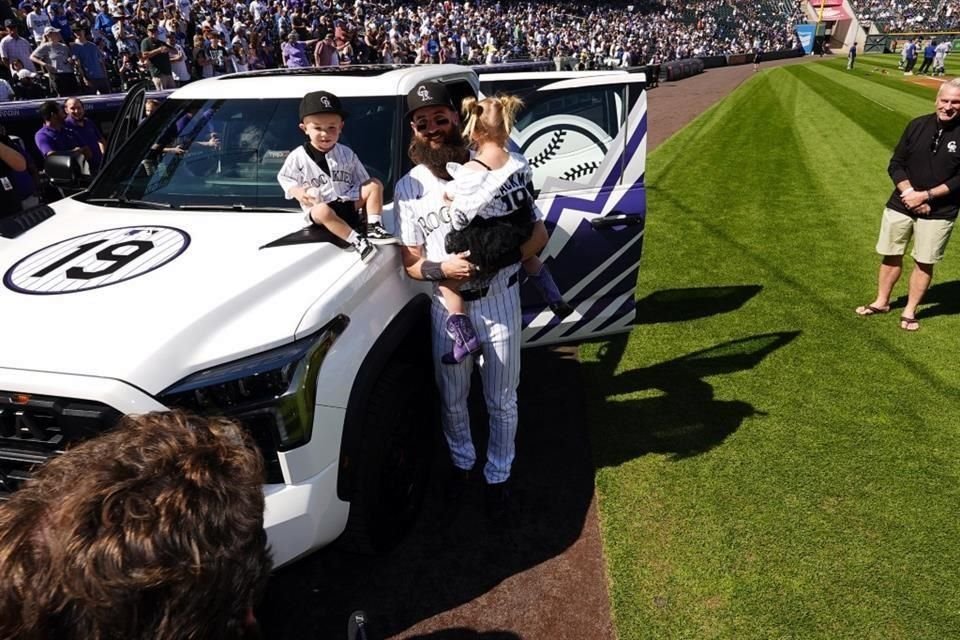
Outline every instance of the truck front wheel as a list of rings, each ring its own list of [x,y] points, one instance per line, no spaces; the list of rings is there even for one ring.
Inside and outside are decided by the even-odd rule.
[[[432,433],[436,420],[434,387],[428,370],[411,363],[392,361],[386,365],[369,395],[363,427],[358,485],[351,499],[349,517],[342,540],[348,549],[364,552],[384,552],[396,546],[414,524],[423,501],[431,460],[433,438]]]

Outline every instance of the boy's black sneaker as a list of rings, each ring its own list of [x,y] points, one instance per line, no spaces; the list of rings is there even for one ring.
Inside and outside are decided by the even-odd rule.
[[[380,222],[374,222],[366,225],[366,236],[371,243],[378,244],[390,244],[398,242],[397,238],[389,233],[382,225]]]
[[[376,252],[376,248],[366,237],[358,235],[356,240],[353,242],[353,246],[359,254],[360,258],[363,263],[367,263],[372,260]]]

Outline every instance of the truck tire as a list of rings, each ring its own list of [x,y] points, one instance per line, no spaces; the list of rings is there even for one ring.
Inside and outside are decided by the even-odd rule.
[[[420,510],[427,485],[434,440],[432,435],[436,421],[435,394],[430,371],[411,363],[390,360],[379,376],[369,397],[363,430],[358,485],[350,504],[349,516],[340,545],[347,550],[362,553],[382,553],[395,547],[411,529]]]

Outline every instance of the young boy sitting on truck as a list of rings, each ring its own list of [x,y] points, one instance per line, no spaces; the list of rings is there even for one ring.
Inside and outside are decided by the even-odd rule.
[[[383,228],[381,221],[383,194],[383,186],[379,180],[371,178],[356,154],[349,148],[338,142],[347,115],[336,95],[325,91],[317,91],[306,94],[300,104],[299,113],[301,122],[299,126],[309,139],[304,145],[293,150],[287,157],[277,176],[286,198],[298,200],[312,223],[322,225],[333,234],[351,244],[358,252],[363,263],[371,260],[375,252],[374,244],[387,244],[397,240]],[[367,217],[365,233],[358,232],[361,207],[365,210]]]

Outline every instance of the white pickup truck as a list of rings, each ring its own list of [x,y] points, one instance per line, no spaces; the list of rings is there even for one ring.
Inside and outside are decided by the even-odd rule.
[[[252,433],[268,464],[265,523],[276,564],[283,565],[347,533],[373,549],[388,549],[410,528],[422,498],[436,425],[428,324],[429,285],[405,277],[396,246],[384,246],[367,266],[321,228],[305,227],[297,203],[284,199],[275,176],[286,154],[304,141],[297,125],[299,99],[319,88],[338,94],[350,115],[342,138],[386,187],[385,225],[393,230],[392,185],[410,166],[406,152],[411,130],[403,115],[405,94],[425,79],[445,82],[454,96],[512,92],[526,100],[511,140],[533,165],[538,201],[551,236],[541,255],[577,312],[560,321],[529,286],[522,287],[524,344],[532,346],[571,342],[631,329],[645,218],[646,99],[642,73],[540,72],[481,74],[459,65],[330,68],[250,72],[196,82],[174,92],[141,124],[142,92],[127,97],[104,169],[82,192],[3,224],[0,233],[0,494],[15,491],[32,467],[74,442],[111,427],[119,415],[178,407],[235,417]]]

